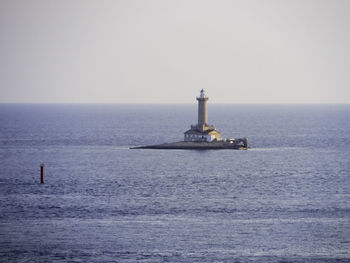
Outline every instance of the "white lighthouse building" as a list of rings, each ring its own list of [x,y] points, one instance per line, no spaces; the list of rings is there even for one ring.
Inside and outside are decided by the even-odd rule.
[[[209,98],[205,96],[205,92],[203,89],[200,91],[200,95],[201,96],[197,97],[198,105],[198,123],[195,125],[191,125],[191,129],[186,131],[184,134],[184,141],[201,142],[203,142],[222,141],[222,137],[220,133],[216,130],[214,126],[207,123],[207,102]]]

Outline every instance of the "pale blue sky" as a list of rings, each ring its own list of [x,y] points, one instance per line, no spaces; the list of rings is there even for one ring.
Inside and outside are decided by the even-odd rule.
[[[201,88],[206,89],[211,103],[350,103],[350,0],[250,0],[246,1],[222,0],[184,0],[112,1],[66,0],[24,0],[0,0],[0,102],[69,103],[193,103]]]

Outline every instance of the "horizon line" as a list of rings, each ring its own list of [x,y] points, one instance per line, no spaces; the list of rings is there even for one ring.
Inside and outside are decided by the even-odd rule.
[[[70,104],[70,105],[75,104],[80,104],[103,105],[170,105],[182,105],[186,104],[191,105],[196,103],[194,102],[170,102],[166,103],[158,102],[0,102],[0,104],[57,104],[65,105]],[[350,102],[290,102],[286,103],[280,102],[282,103],[276,102],[250,102],[246,103],[238,102],[212,102],[211,105],[346,105],[350,104]]]

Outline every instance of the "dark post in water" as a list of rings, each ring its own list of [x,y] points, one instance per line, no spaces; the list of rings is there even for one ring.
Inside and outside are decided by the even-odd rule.
[[[40,165],[41,171],[41,184],[44,184],[44,169],[45,165],[43,164]]]

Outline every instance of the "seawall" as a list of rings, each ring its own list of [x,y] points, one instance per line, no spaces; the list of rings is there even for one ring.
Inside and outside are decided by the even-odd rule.
[[[147,146],[133,147],[129,148],[132,149],[178,149],[199,150],[208,150],[213,149],[217,150],[222,149],[226,149],[245,150],[249,148],[239,145],[231,143],[227,143],[222,141],[216,142],[191,142],[179,141],[181,142],[167,143]]]

